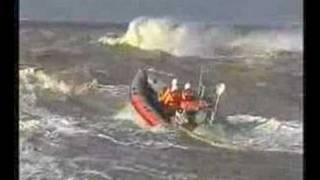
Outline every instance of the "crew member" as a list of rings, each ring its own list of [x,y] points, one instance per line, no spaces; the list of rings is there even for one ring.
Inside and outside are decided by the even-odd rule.
[[[191,89],[191,85],[189,82],[185,84],[184,89],[182,92],[182,99],[180,105],[180,106],[183,110],[187,112],[198,111],[202,108],[206,107],[206,103],[205,103],[202,101],[195,98],[193,90]]]
[[[171,83],[171,87],[165,87],[161,93],[160,92],[159,98],[159,102],[166,108],[177,109],[180,107],[181,99],[181,91],[178,86],[178,80],[175,78],[174,78]]]

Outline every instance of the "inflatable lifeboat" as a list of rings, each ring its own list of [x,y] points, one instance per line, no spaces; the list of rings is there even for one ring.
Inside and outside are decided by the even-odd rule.
[[[157,100],[157,94],[156,90],[152,88],[148,81],[148,76],[145,70],[139,69],[132,82],[130,89],[130,98],[131,104],[134,108],[136,112],[135,113],[138,124],[144,127],[162,127],[168,124],[170,120],[166,119],[162,113],[162,112],[160,104]]]

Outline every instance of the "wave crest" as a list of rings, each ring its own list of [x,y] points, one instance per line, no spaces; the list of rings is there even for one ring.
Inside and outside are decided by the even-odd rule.
[[[273,51],[302,51],[302,33],[298,29],[272,30],[261,30],[253,28],[229,27],[179,22],[175,20],[167,18],[157,18],[139,17],[130,22],[127,32],[122,37],[113,37],[105,36],[100,38],[99,42],[110,45],[127,45],[146,50],[158,50],[177,56],[197,56],[203,58],[212,58],[223,55],[226,53],[255,54],[269,53]]]

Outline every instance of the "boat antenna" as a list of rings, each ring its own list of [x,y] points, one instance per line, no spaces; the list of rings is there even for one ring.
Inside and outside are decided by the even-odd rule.
[[[202,93],[203,83],[203,67],[204,66],[200,65],[200,72],[199,79],[198,88],[198,92],[197,92],[199,97],[201,97]]]
[[[220,84],[216,85],[216,94],[217,98],[215,104],[214,109],[211,115],[211,122],[210,120],[211,124],[212,124],[215,119],[215,117],[217,113],[218,105],[220,98],[220,97],[223,93],[225,91],[226,87],[224,83],[218,83]]]

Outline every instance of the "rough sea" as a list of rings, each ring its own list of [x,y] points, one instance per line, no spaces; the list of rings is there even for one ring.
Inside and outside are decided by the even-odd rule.
[[[33,179],[96,180],[100,179],[129,180],[156,180],[160,179],[185,180],[301,180],[303,175],[303,55],[302,29],[299,25],[270,27],[265,26],[209,24],[190,22],[182,22],[167,18],[139,17],[127,24],[42,22],[20,21],[19,93],[20,179],[25,180]],[[162,129],[158,131],[151,131],[141,128],[136,124],[129,101],[128,92],[132,79],[139,68],[149,68],[160,78],[169,84],[172,77],[177,77],[182,85],[189,80],[195,89],[198,84],[200,65],[205,67],[203,78],[208,93],[213,93],[216,84],[222,82],[226,84],[226,90],[220,100],[218,116],[235,125],[233,129],[215,128],[211,134],[232,138],[236,145],[245,144],[251,149],[245,151],[207,144],[174,129]]]

